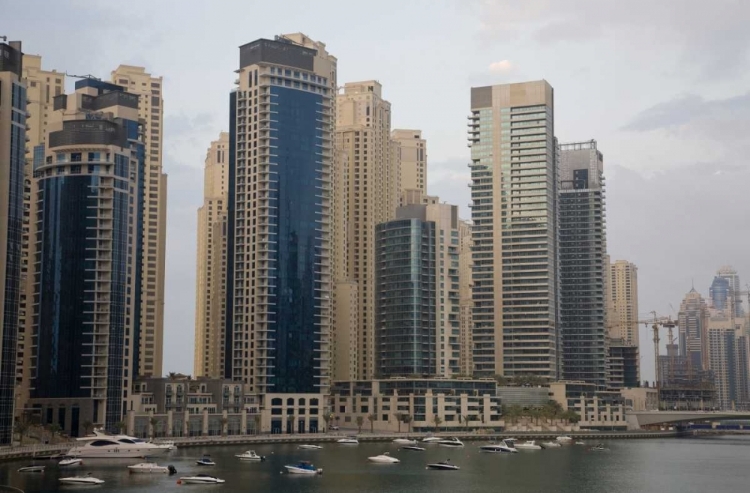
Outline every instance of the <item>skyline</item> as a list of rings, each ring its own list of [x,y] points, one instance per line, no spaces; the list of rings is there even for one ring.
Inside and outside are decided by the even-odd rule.
[[[185,299],[194,300],[196,211],[202,201],[204,149],[228,126],[227,92],[231,90],[238,46],[257,38],[298,30],[323,42],[339,59],[339,83],[377,78],[393,108],[393,128],[420,128],[428,146],[428,193],[460,206],[462,218],[468,218],[468,188],[455,182],[468,183],[465,120],[470,87],[545,78],[556,88],[556,133],[561,142],[597,139],[605,158],[610,256],[612,260],[625,259],[639,266],[640,309],[677,317],[676,309],[695,278],[695,287],[706,297],[713,274],[723,264],[732,264],[746,279],[749,273],[747,220],[738,206],[750,180],[740,137],[750,124],[750,96],[740,92],[750,79],[747,66],[734,59],[733,82],[709,71],[722,60],[700,60],[711,51],[690,55],[691,42],[675,58],[697,62],[681,72],[686,80],[673,84],[679,77],[672,66],[653,73],[647,72],[657,54],[647,53],[642,60],[627,66],[648,81],[635,81],[632,92],[618,94],[609,101],[596,91],[610,81],[613,94],[623,83],[605,69],[612,61],[603,60],[599,75],[580,65],[590,47],[567,35],[565,19],[551,27],[535,29],[534,24],[546,22],[533,9],[515,8],[509,18],[530,29],[535,56],[493,45],[484,56],[455,57],[462,48],[450,46],[429,26],[408,41],[416,47],[399,51],[400,63],[389,62],[393,51],[368,38],[363,42],[349,30],[320,26],[321,20],[303,21],[287,15],[288,22],[245,29],[222,28],[232,40],[211,37],[184,57],[169,44],[184,40],[182,33],[149,35],[130,44],[98,39],[101,50],[77,60],[81,38],[53,38],[31,33],[46,22],[43,18],[31,26],[22,19],[32,11],[25,4],[9,14],[13,30],[2,33],[24,42],[24,52],[42,55],[43,67],[76,74],[90,73],[103,79],[120,63],[144,65],[151,74],[164,77],[165,123],[165,172],[171,176],[168,208],[165,371],[191,372],[184,353],[192,354],[193,312],[185,309]],[[479,16],[492,23],[498,2],[485,2],[485,16],[458,10],[458,4],[423,14],[440,18],[450,15],[458,29],[473,33],[460,47],[492,43],[479,26]],[[66,15],[79,21],[107,21],[110,7],[81,2],[66,8]],[[545,61],[556,52],[553,41],[575,48],[567,59],[577,61],[566,68]],[[201,99],[195,98],[196,84],[182,83],[183,76],[194,77],[193,69],[217,78],[201,84]],[[738,17],[716,15],[710,21],[713,34],[722,30],[715,23],[726,21],[731,38],[749,34],[730,30]],[[626,20],[615,24],[611,35],[599,33],[604,45],[617,41],[624,31],[633,33]],[[451,56],[451,64],[428,64],[433,54],[425,49],[435,41],[445,57]],[[649,343],[642,346],[644,381],[654,372]],[[602,24],[612,25],[613,9],[623,9],[614,5],[604,8]],[[696,10],[676,16],[690,26],[698,18]],[[696,36],[716,48],[731,51],[713,37]],[[352,55],[373,46],[382,58]],[[662,36],[679,38],[681,31],[670,23]],[[200,4],[186,20],[186,26],[201,18]],[[513,44],[512,32],[499,28],[504,43]],[[716,145],[707,145],[695,132],[705,132]],[[164,13],[166,3],[153,6],[155,18]],[[416,2],[400,10],[402,14],[427,4]],[[663,22],[666,14],[658,5],[654,18]],[[634,55],[617,53],[613,58],[628,61]],[[140,23],[142,29],[152,28],[151,21]],[[52,15],[61,7],[54,5],[48,9]],[[80,31],[84,42],[92,33]],[[748,49],[732,51],[746,57]],[[405,50],[415,55],[414,59],[404,57]],[[637,92],[649,85],[647,95]],[[528,2],[533,8],[545,2]],[[467,73],[453,80],[451,74]],[[552,16],[560,12],[550,6]]]

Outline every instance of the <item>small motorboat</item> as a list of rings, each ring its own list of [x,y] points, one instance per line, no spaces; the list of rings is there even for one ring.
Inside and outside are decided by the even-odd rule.
[[[337,440],[337,443],[342,444],[358,445],[359,443],[357,438],[356,437],[350,436],[351,437],[347,437]]]
[[[151,442],[158,446],[162,448],[164,448],[170,451],[176,450],[178,448],[177,447],[174,441],[173,441],[163,440],[165,441]]]
[[[464,445],[458,438],[454,437],[450,437],[450,438],[441,439],[437,441],[438,445],[442,446],[451,447],[463,447]]]
[[[401,461],[391,456],[388,452],[382,454],[377,456],[368,457],[369,461],[377,463],[390,464],[398,463]]]
[[[63,467],[68,467],[77,466],[83,464],[83,460],[79,458],[71,457],[66,457],[64,458],[58,462],[58,466]]]
[[[307,461],[301,461],[295,465],[288,465],[284,466],[290,474],[298,474],[309,475],[322,474],[324,469],[317,468],[311,463]]]
[[[586,445],[586,443],[584,441],[580,440],[575,442],[575,445]]]
[[[518,443],[514,445],[517,450],[541,450],[542,448],[540,445],[536,444],[534,440],[530,440],[522,443]]]
[[[480,446],[480,450],[487,452],[498,453],[516,453],[519,451],[514,447],[513,442],[509,443],[505,441],[500,441],[502,442]]]
[[[129,466],[128,465],[128,469],[130,473],[165,473],[174,474],[177,472],[174,466],[160,466],[155,463],[145,462]]]
[[[416,445],[417,441],[412,439],[404,438],[397,438],[392,441],[392,443],[399,445]]]
[[[415,445],[407,445],[402,447],[401,446],[400,450],[419,451],[424,451],[427,450],[423,447],[422,447]]]
[[[43,473],[45,469],[45,466],[41,465],[29,465],[20,468],[16,471],[21,472]]]
[[[458,470],[460,469],[457,465],[451,464],[449,460],[445,460],[447,461],[443,461],[436,463],[432,463],[427,465],[426,469],[441,470]]]
[[[421,440],[424,443],[436,443],[443,439],[441,437],[433,436],[427,436]]]
[[[603,446],[605,445],[601,444],[598,444],[589,448],[590,451],[608,451],[609,449]]]
[[[241,454],[237,454],[234,456],[243,461],[262,461],[266,460],[266,456],[260,456],[253,450],[249,450]]]
[[[85,485],[101,485],[106,481],[93,477],[90,472],[85,476],[79,476],[59,478],[59,482],[64,484]]]
[[[319,450],[323,448],[323,447],[319,445],[309,444],[302,444],[298,446],[299,449],[304,450]]]
[[[556,441],[562,443],[569,443],[573,441],[573,439],[569,436],[568,436],[562,435],[564,436],[560,436],[556,437]]]
[[[196,464],[200,466],[214,466],[216,465],[214,461],[212,461],[209,455],[204,455],[200,459],[196,461]]]
[[[558,448],[562,447],[561,443],[556,441],[548,441],[546,442],[542,442],[542,447],[546,449],[551,448]]]
[[[177,484],[218,484],[225,483],[225,480],[212,476],[204,474],[198,474],[193,476],[181,477],[177,482]]]

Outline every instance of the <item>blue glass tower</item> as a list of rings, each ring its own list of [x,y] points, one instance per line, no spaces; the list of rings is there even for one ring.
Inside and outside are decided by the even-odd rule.
[[[11,42],[10,44],[0,43],[0,212],[0,290],[0,445],[11,444],[13,435],[14,398],[16,363],[16,351],[19,315],[18,311],[21,288],[21,256],[23,217],[23,188],[25,155],[26,95],[25,85],[21,81],[23,55],[20,42]]]
[[[34,176],[38,183],[37,240],[39,246],[36,261],[35,300],[32,365],[31,406],[39,410],[43,423],[56,423],[76,437],[87,420],[113,431],[125,412],[124,405],[133,368],[137,366],[139,333],[140,267],[142,260],[140,248],[143,197],[144,149],[138,117],[138,95],[126,93],[122,87],[93,79],[77,81],[75,94],[56,96],[46,149],[35,152]]]

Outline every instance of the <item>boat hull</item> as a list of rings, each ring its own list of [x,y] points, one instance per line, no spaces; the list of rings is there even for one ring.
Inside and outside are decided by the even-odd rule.
[[[209,478],[188,477],[180,478],[181,483],[186,484],[221,484],[225,482],[225,480],[214,478],[209,479]]]
[[[107,447],[88,448],[86,447],[75,447],[66,454],[72,457],[84,459],[141,458],[160,456],[168,453],[168,449],[159,447],[137,448]]]
[[[438,464],[431,464],[427,466],[427,469],[434,470],[458,470],[461,469],[457,466],[453,466]]]
[[[295,467],[296,466],[285,466],[285,467],[290,474],[308,475],[315,475],[320,473],[318,469],[314,469],[314,470]]]

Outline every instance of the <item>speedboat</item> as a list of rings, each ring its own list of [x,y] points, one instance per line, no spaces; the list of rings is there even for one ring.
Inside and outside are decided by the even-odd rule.
[[[500,453],[517,453],[518,451],[513,445],[513,443],[509,443],[505,441],[500,441],[502,442],[480,446],[480,450],[487,452]]]
[[[441,437],[433,436],[427,436],[421,440],[424,443],[436,443],[443,439]]]
[[[454,437],[449,437],[451,438],[440,439],[437,443],[442,446],[453,447],[463,447],[464,445],[458,438]]]
[[[200,466],[214,466],[216,465],[214,461],[212,461],[209,455],[204,455],[200,459],[196,461],[196,464]]]
[[[416,445],[417,441],[412,439],[402,438],[397,438],[392,441],[392,443],[399,445]]]
[[[359,444],[359,443],[357,438],[352,436],[353,437],[347,437],[337,440],[337,443],[342,444],[353,444],[355,445]]]
[[[267,458],[264,456],[260,456],[253,450],[249,450],[241,454],[237,454],[234,456],[243,461],[263,461]]]
[[[87,485],[99,485],[104,483],[105,481],[94,477],[89,473],[85,476],[79,476],[59,478],[59,482],[64,484]]]
[[[298,446],[299,449],[304,450],[319,450],[323,448],[322,446],[311,444],[302,444]]]
[[[548,441],[546,442],[542,442],[542,447],[546,449],[549,448],[559,448],[562,446],[560,442],[554,441]]]
[[[40,473],[44,472],[45,468],[45,466],[41,465],[29,465],[20,468],[16,471],[21,472],[27,472]]]
[[[83,464],[83,460],[79,458],[71,457],[66,457],[64,458],[58,462],[58,466],[63,467],[68,467],[75,466]]]
[[[323,470],[319,468],[315,468],[313,464],[307,461],[301,461],[295,465],[288,465],[284,466],[290,474],[300,474],[309,475],[322,474]]]
[[[423,447],[422,447],[415,445],[407,445],[402,447],[401,446],[401,450],[420,451],[424,451],[427,450]]]
[[[604,445],[602,444],[598,444],[589,448],[590,451],[608,451],[609,449],[604,447]]]
[[[585,442],[581,440],[575,442],[575,445],[585,445]]]
[[[542,448],[541,446],[536,444],[534,440],[530,440],[522,443],[519,443],[515,444],[515,448],[519,450],[541,450]]]
[[[400,460],[390,456],[388,452],[382,454],[377,456],[368,457],[368,460],[372,462],[379,463],[391,464],[400,462]]]
[[[94,430],[94,434],[86,437],[78,438],[77,441],[83,444],[72,448],[67,453],[68,456],[83,458],[139,458],[150,457],[165,454],[170,450],[166,447],[159,444],[148,442],[138,438],[126,435],[110,435],[105,433],[100,430]]]
[[[193,476],[182,477],[178,480],[177,484],[218,484],[225,483],[225,480],[212,476],[204,474],[198,474]]]
[[[432,463],[427,465],[426,469],[441,470],[459,470],[459,467],[450,463],[448,459],[447,461],[443,461],[436,463]]]
[[[177,472],[174,466],[160,466],[155,463],[146,462],[144,463],[140,463],[133,465],[128,466],[129,472],[134,473],[165,473],[174,474]]]
[[[556,441],[558,442],[565,443],[569,443],[573,441],[573,439],[569,436],[563,436],[565,435],[556,437]]]

